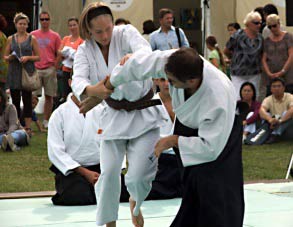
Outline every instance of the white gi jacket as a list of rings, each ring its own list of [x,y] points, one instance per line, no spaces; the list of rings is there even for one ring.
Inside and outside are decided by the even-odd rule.
[[[206,60],[204,60],[203,81],[199,88],[190,98],[185,101],[184,93],[184,89],[178,89],[170,85],[170,92],[172,99],[172,105],[175,113],[180,122],[189,127],[194,129],[198,129],[198,137],[189,137],[179,136],[178,144],[182,161],[184,166],[189,166],[209,162],[215,160],[220,154],[226,145],[232,129],[235,116],[236,100],[236,94],[233,85],[226,75],[219,70]],[[149,77],[165,77],[164,66],[168,58],[175,50],[168,50],[166,51],[156,51],[147,55],[139,51],[128,60],[124,66],[117,66],[113,71],[110,80],[111,84],[115,87],[126,82],[137,80],[142,80]]]
[[[90,166],[99,164],[100,160],[99,142],[97,137],[98,123],[97,119],[99,116],[103,107],[99,105],[88,112],[84,118],[84,115],[79,113],[79,108],[72,100],[70,95],[65,103],[59,106],[51,115],[48,126],[48,139],[47,137],[48,154],[49,160],[66,176],[72,172],[72,169],[82,166]]]
[[[74,72],[72,86],[72,90],[78,98],[83,93],[86,86],[95,84],[99,81],[110,75],[113,69],[126,54],[130,53],[134,53],[139,50],[144,53],[151,53],[152,51],[149,44],[132,25],[114,26],[109,52],[108,65],[106,63],[99,47],[94,40],[86,41],[80,45],[75,56],[74,65]],[[154,128],[160,127],[162,118],[157,107],[151,107],[141,110],[128,112],[124,110],[118,111],[107,106],[101,116],[101,122],[100,129],[101,133],[100,138],[105,140],[120,139],[128,139],[135,138]],[[111,96],[113,99],[120,100],[125,99],[129,101],[136,101],[146,95],[152,87],[152,78],[147,78],[142,81],[133,81],[122,85],[116,88]]]

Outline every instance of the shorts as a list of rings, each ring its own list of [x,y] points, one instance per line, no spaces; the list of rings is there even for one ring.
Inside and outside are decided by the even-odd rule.
[[[57,92],[57,77],[56,68],[54,66],[44,69],[37,69],[38,74],[40,78],[42,87],[40,89],[37,90],[32,93],[37,96],[41,96],[42,94],[42,88],[43,86],[44,88],[45,95],[53,97],[55,97]]]

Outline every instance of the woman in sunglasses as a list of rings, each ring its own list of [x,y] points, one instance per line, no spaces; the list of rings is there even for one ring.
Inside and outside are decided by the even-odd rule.
[[[286,87],[287,92],[293,93],[293,69],[292,65],[293,59],[293,36],[291,33],[283,31],[281,29],[280,19],[278,15],[274,14],[270,14],[266,20],[267,26],[271,31],[270,36],[265,39],[264,44],[264,53],[262,58],[262,62],[264,70],[267,76],[267,95],[269,95],[269,89],[270,91],[269,85],[271,80],[278,77],[281,77],[285,79]]]
[[[241,86],[244,82],[248,81],[254,84],[257,90],[257,97],[259,92],[258,93],[259,84],[261,76],[261,61],[263,46],[263,39],[259,31],[262,23],[261,19],[261,15],[257,12],[249,12],[244,19],[245,29],[240,29],[232,35],[226,45],[224,52],[228,58],[231,58],[231,68],[230,73],[232,82],[238,94]]]

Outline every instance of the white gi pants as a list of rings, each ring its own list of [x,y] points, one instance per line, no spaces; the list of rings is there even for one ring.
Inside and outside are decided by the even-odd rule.
[[[100,155],[100,160],[101,174],[95,187],[95,191],[97,200],[97,225],[103,225],[110,222],[118,220],[118,213],[121,184],[120,180],[121,168],[125,153],[127,153],[128,163],[128,170],[125,178],[125,182],[128,191],[132,199],[137,202],[133,212],[136,217],[139,213],[139,210],[141,205],[151,190],[151,183],[155,178],[157,170],[158,159],[154,156],[154,147],[160,136],[160,129],[156,128],[151,130],[136,138],[125,140],[104,140],[101,142]]]

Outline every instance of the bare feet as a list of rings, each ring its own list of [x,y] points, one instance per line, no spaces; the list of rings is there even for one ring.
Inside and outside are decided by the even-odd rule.
[[[134,216],[133,213],[134,208],[136,204],[136,202],[130,198],[129,200],[131,213],[132,218],[132,222],[135,227],[143,227],[144,225],[144,221],[141,210],[139,212],[138,216]]]

